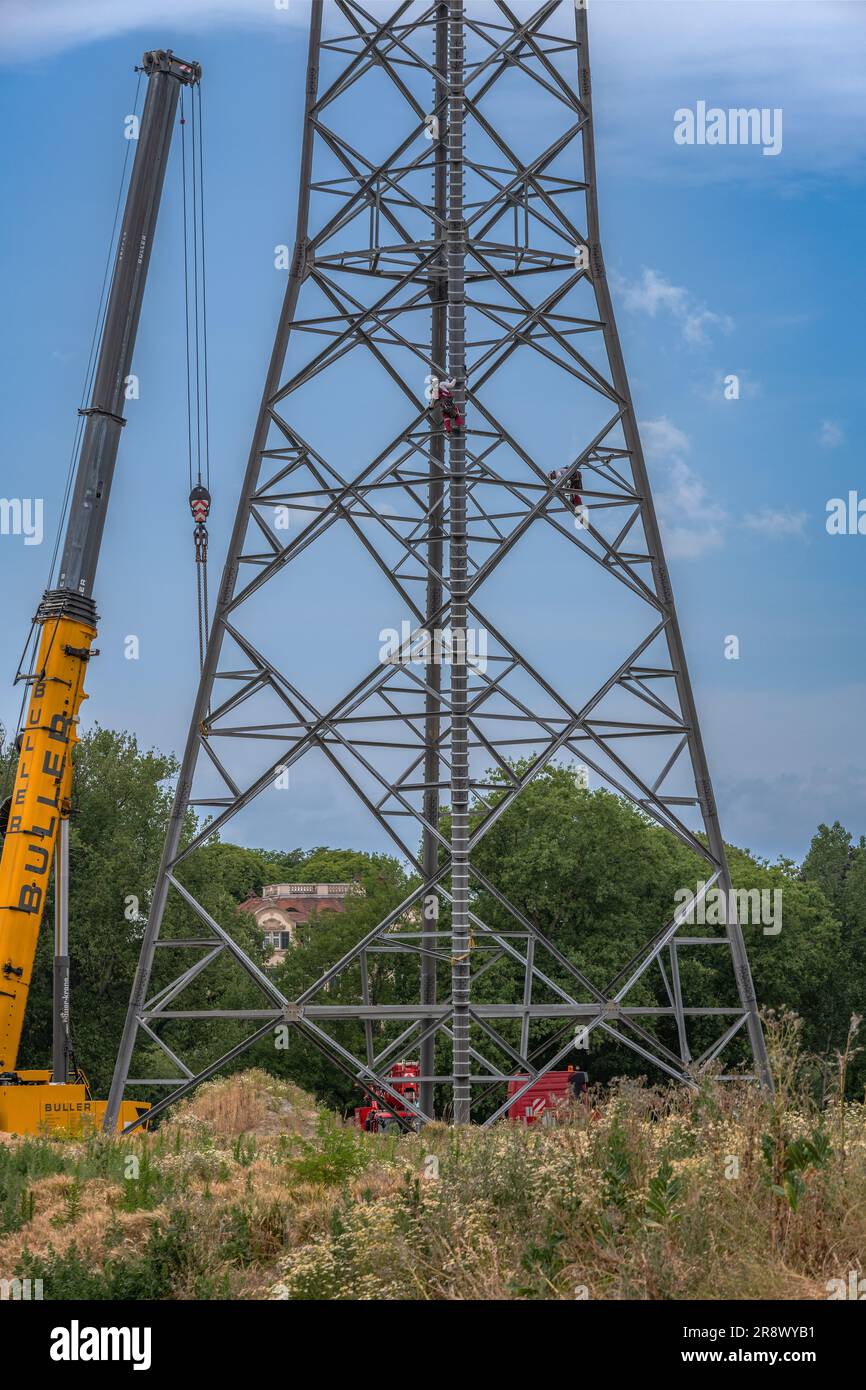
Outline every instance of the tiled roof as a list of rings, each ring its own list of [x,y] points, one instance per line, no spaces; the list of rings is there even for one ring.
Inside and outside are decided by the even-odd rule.
[[[317,911],[324,910],[342,911],[345,906],[345,896],[322,896],[291,898],[286,897],[276,898],[251,897],[239,905],[241,910],[257,915],[266,909],[275,909],[291,915],[293,922],[303,923],[308,921]]]

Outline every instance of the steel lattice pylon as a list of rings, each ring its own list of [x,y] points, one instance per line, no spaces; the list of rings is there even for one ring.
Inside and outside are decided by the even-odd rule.
[[[645,944],[602,988],[561,951],[524,906],[511,900],[473,858],[485,834],[558,754],[578,760],[699,856],[708,875],[694,902],[712,887],[731,890],[725,852],[603,262],[599,233],[586,12],[575,0],[546,0],[531,11],[500,0],[403,0],[381,21],[355,0],[337,0],[326,12],[313,0],[296,244],[109,1101],[108,1124],[130,1078],[130,1061],[140,1030],[171,1059],[166,1106],[285,1021],[361,1083],[395,1099],[387,1070],[403,1053],[421,1051],[420,1120],[432,1117],[434,1083],[451,1086],[455,1122],[470,1120],[472,1096],[500,1091],[487,1123],[505,1110],[503,1082],[551,1069],[572,1049],[574,1028],[600,1029],[673,1078],[694,1085],[692,1064],[715,1060],[745,1025],[760,1082],[772,1085],[742,933],[726,892],[727,922],[716,935],[683,936],[688,906],[647,927]],[[413,892],[296,999],[288,999],[179,880],[178,867],[288,770],[314,753],[335,771],[418,875]],[[292,603],[304,603],[303,564],[332,563],[327,545],[336,526],[343,541],[375,567],[409,621],[399,645],[325,703],[303,688],[310,664],[275,655],[250,614],[263,587],[298,572]],[[627,604],[639,622],[602,678],[579,693],[566,657],[591,643],[554,639],[538,670],[487,607],[485,592],[538,538]],[[728,1007],[690,1008],[682,997],[678,950],[704,944],[729,949],[739,998]],[[216,1016],[253,1022],[251,1034],[195,1075],[165,1038],[173,1021]],[[263,1007],[229,1011],[184,1009],[178,996],[217,959],[232,956],[261,992]],[[371,991],[371,955],[414,958],[420,986],[417,1004],[377,1002]],[[191,940],[160,937],[168,894],[177,894],[205,931]],[[507,419],[520,390],[550,405],[540,441]],[[518,972],[517,998],[479,1000],[476,982],[499,961]],[[150,978],[158,944],[194,951],[194,964],[153,989]],[[423,389],[432,379],[453,381],[453,406],[467,423],[449,430]],[[659,972],[666,1003],[631,1005],[626,996],[651,970]],[[562,449],[550,433],[564,411],[583,437],[565,453],[565,472],[552,480]],[[695,1059],[690,1050],[689,1021],[718,1015],[720,1031]],[[357,1056],[335,1035],[347,1020],[364,1022],[365,1056]],[[187,810],[203,805],[213,817],[188,844],[182,839]],[[351,442],[323,443],[338,416],[351,417]],[[665,1018],[676,1031],[676,1048],[654,1031]],[[279,531],[286,510],[299,522],[286,538]],[[556,405],[554,379],[568,387],[564,409]],[[495,904],[496,923],[481,918],[480,901]],[[203,770],[218,792],[198,795]],[[578,626],[603,629],[594,611]],[[423,637],[446,632],[443,648]],[[587,510],[573,513],[578,488]]]

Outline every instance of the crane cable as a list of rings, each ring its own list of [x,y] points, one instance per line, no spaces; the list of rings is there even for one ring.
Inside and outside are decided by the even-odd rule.
[[[190,90],[191,155],[188,168],[186,142],[185,91],[181,91],[181,145],[183,204],[185,329],[186,346],[189,503],[195,525],[193,533],[195,555],[199,664],[203,671],[209,627],[209,604],[207,571],[208,545],[207,521],[210,509],[209,405],[204,207],[203,129],[200,85]]]

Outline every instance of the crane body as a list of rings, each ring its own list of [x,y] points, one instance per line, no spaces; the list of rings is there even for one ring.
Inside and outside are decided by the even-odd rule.
[[[18,741],[18,762],[11,796],[4,807],[5,832],[0,859],[0,1130],[26,1133],[45,1127],[67,1129],[101,1122],[106,1103],[93,1100],[83,1079],[57,1075],[58,1057],[66,1053],[55,1045],[55,1072],[18,1069],[18,1054],[35,955],[61,823],[70,813],[73,778],[73,756],[88,664],[96,653],[97,617],[93,588],[123,421],[122,413],[181,86],[199,82],[200,65],[179,61],[169,50],[145,53],[143,67],[148,83],[93,380],[85,417],[56,588],[45,591],[36,616],[39,637],[24,721]],[[124,1101],[120,1126],[139,1116],[144,1106]]]

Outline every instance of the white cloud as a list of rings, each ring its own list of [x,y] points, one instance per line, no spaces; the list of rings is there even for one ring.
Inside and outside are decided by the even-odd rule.
[[[818,441],[821,446],[827,448],[837,448],[845,442],[845,436],[844,431],[838,422],[830,420],[823,420],[818,433]]]
[[[666,417],[661,417],[655,420],[645,421],[640,424],[640,431],[646,456],[654,461],[663,460],[668,456],[681,457],[689,452],[691,447],[689,437]]]
[[[802,535],[808,518],[806,513],[790,513],[764,508],[758,512],[747,514],[744,519],[744,526],[771,539]]]
[[[708,330],[716,328],[724,332],[731,332],[734,322],[729,316],[711,311],[694,299],[686,288],[672,284],[656,271],[645,267],[638,282],[629,282],[616,274],[611,277],[612,286],[626,310],[645,313],[654,318],[660,312],[669,313],[678,322],[685,340],[694,346],[708,343]]]
[[[291,0],[287,9],[277,9],[273,0],[138,0],[133,4],[112,0],[0,0],[0,61],[12,62],[53,53],[78,45],[157,26],[208,32],[214,25],[231,24],[252,27],[307,23],[309,7]]]
[[[723,507],[711,499],[703,482],[685,461],[690,449],[690,442],[686,434],[665,417],[640,423],[640,431],[647,459],[653,466],[655,499],[667,554],[674,558],[696,558],[723,546],[728,517]]]
[[[691,559],[698,558],[723,546],[732,523],[726,509],[710,495],[704,482],[695,472],[688,461],[691,445],[689,437],[666,417],[640,423],[640,431],[646,457],[652,469],[654,494],[666,552],[672,558]],[[747,514],[742,521],[743,528],[769,539],[780,539],[803,535],[808,515],[764,508]]]
[[[682,179],[768,178],[768,166],[777,166],[790,188],[792,174],[832,177],[840,170],[858,169],[866,155],[866,128],[862,120],[862,74],[866,65],[866,29],[863,0],[822,0],[821,4],[758,0],[733,4],[728,0],[593,0],[591,26],[597,113],[609,167],[620,163],[639,176],[654,178],[664,169]],[[0,63],[41,59],[74,46],[145,29],[144,43],[161,42],[154,25],[206,34],[216,26],[268,27],[307,24],[310,0],[288,0],[288,9],[276,10],[274,0],[0,0]],[[717,149],[684,150],[673,142],[674,111],[699,99],[724,107],[783,107],[786,146],[779,160],[752,159],[757,150]],[[469,0],[473,16],[502,19],[490,0]],[[512,0],[512,9],[521,20],[537,8],[537,0]],[[398,10],[398,0],[377,0],[366,8],[375,14]],[[347,25],[330,5],[326,8],[326,24]],[[559,32],[570,4],[565,5],[552,22]]]
[[[832,177],[840,170],[859,170],[866,152],[866,128],[862,121],[862,76],[866,63],[866,21],[860,0],[822,0],[821,4],[785,3],[781,0],[699,0],[593,0],[591,21],[596,117],[604,119],[609,148],[617,162],[640,174],[657,178],[661,164],[679,180],[772,179],[780,181],[804,174]],[[777,160],[762,158],[757,149],[684,148],[673,145],[674,111],[681,107],[692,107],[699,98],[712,106],[784,108],[784,151]]]

